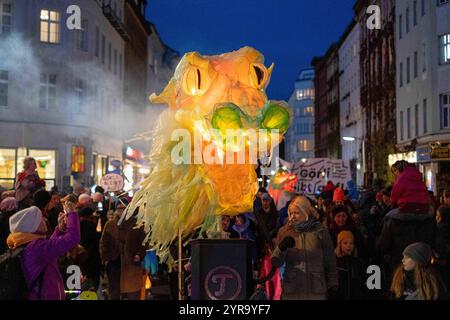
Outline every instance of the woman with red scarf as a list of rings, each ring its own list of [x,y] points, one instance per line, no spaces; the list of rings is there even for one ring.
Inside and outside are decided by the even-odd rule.
[[[24,160],[24,170],[17,175],[15,184],[16,194],[15,196],[18,204],[19,210],[29,207],[33,205],[33,194],[38,190],[45,187],[45,181],[39,178],[39,176],[36,170],[37,167],[35,159],[31,157],[26,157]]]

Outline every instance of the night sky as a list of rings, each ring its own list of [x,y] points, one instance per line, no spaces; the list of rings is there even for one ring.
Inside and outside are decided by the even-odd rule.
[[[182,54],[195,50],[202,54],[211,55],[236,50],[247,45],[252,46],[264,54],[266,67],[274,61],[275,67],[267,92],[269,98],[287,100],[292,92],[294,82],[301,68],[309,66],[313,57],[323,55],[331,43],[337,41],[353,17],[353,0],[191,0],[148,0],[147,19],[155,24],[164,43]]]

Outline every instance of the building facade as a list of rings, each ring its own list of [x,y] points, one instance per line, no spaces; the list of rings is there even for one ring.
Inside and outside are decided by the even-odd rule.
[[[394,24],[395,20],[395,0],[357,0],[354,6],[356,18],[360,26],[360,77],[361,103],[364,122],[364,144],[365,148],[364,181],[364,186],[370,186],[377,180],[387,182],[393,178],[389,169],[388,158],[389,154],[396,153],[396,72]],[[366,12],[369,5],[376,5],[380,7],[381,29],[368,29],[366,20],[371,16]]]
[[[315,157],[320,158],[341,159],[341,153],[342,149],[340,136],[339,85],[339,67],[338,44],[332,44],[325,55],[325,56],[313,59],[312,64],[315,70],[315,80],[314,84],[316,97],[314,105],[315,113]]]
[[[77,181],[87,186],[99,183],[102,176],[108,172],[122,170],[127,152],[134,157],[144,157],[146,153],[140,150],[130,150],[124,142],[137,132],[144,131],[152,121],[150,113],[145,113],[148,105],[147,95],[148,43],[150,29],[145,20],[146,1],[131,0],[46,0],[26,1],[0,0],[0,188],[12,188],[17,173],[21,171],[23,158],[28,155],[36,158],[40,176],[46,180],[48,189],[56,185],[60,191],[67,191]],[[66,11],[73,4],[81,9],[81,30],[69,29],[71,14]]]
[[[294,90],[288,102],[292,108],[294,118],[291,126],[285,135],[285,160],[291,162],[297,162],[303,159],[314,158],[314,101],[315,97],[314,86],[314,69],[310,68],[306,68],[301,70],[294,86]]]
[[[360,43],[360,25],[354,19],[348,27],[341,38],[339,50],[339,60],[340,76],[339,80],[340,104],[340,135],[342,146],[342,160],[349,160],[352,174],[353,181],[359,186],[363,185],[364,156],[363,133],[363,120],[360,99],[360,61],[359,57]]]
[[[413,153],[422,170],[428,189],[437,193],[450,184],[450,156],[449,152],[450,138],[450,11],[450,3],[446,0],[436,1],[414,0],[397,0],[395,4],[396,26],[397,92],[397,140],[399,149],[405,154]]]

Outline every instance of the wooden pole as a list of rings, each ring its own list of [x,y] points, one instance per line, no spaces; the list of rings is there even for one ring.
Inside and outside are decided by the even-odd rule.
[[[181,228],[179,228],[178,237],[178,294],[179,300],[182,300],[182,256],[182,245]]]

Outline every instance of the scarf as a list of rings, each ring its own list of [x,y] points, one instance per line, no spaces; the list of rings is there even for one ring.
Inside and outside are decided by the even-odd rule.
[[[17,233],[12,233],[8,236],[7,241],[8,248],[15,249],[23,245],[33,241],[37,239],[45,239],[47,235],[42,235],[30,233],[26,233],[16,232]]]
[[[292,226],[295,231],[299,233],[302,232],[306,232],[312,229],[320,224],[320,222],[315,219],[311,216],[309,216],[308,220],[303,222],[289,222],[290,226]]]

